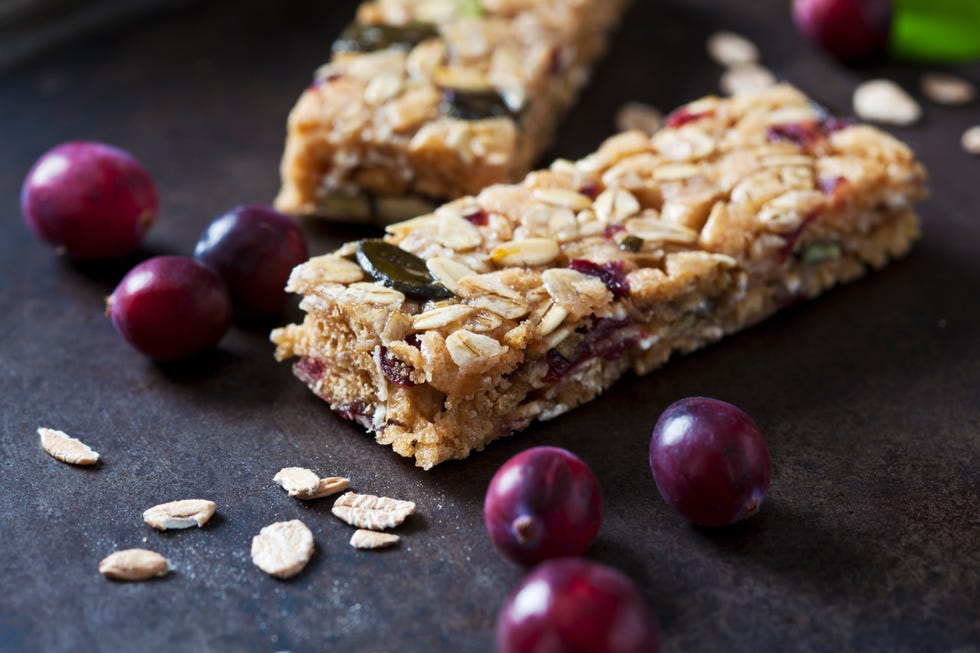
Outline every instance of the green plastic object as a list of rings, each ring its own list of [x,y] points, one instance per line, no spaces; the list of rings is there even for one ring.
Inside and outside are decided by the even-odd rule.
[[[896,58],[926,61],[964,61],[980,59],[980,0],[894,0],[895,11],[890,48]]]

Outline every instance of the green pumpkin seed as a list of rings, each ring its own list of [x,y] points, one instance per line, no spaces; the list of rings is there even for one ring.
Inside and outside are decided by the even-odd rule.
[[[500,94],[491,89],[471,90],[447,88],[443,90],[443,95],[440,110],[442,114],[457,119],[470,121],[501,117],[509,117],[517,122],[519,115],[511,110]]]
[[[637,253],[642,249],[644,243],[643,239],[634,235],[628,235],[620,241],[619,246],[621,250]]]
[[[413,299],[432,300],[446,299],[453,296],[451,292],[432,277],[422,259],[396,246],[379,239],[370,239],[359,242],[355,255],[358,264],[373,278]]]
[[[420,23],[405,25],[367,25],[354,23],[347,27],[334,44],[332,49],[334,53],[343,52],[373,52],[394,47],[409,50],[419,43],[430,38],[438,38],[439,34],[435,26],[427,23]]]

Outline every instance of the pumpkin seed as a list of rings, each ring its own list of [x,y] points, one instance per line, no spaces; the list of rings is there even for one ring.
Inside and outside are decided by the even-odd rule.
[[[411,298],[427,300],[434,299],[446,299],[453,296],[447,288],[435,280],[428,270],[423,260],[409,252],[379,239],[370,239],[359,242],[356,252],[356,259],[363,269],[373,278]]]

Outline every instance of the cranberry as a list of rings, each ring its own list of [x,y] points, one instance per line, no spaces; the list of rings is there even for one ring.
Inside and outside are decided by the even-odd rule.
[[[570,268],[584,274],[598,277],[606,286],[614,297],[627,297],[630,292],[629,282],[625,274],[625,265],[623,261],[611,261],[600,264],[582,259],[575,259],[570,262]]]
[[[107,314],[120,334],[135,348],[153,359],[164,361],[182,359],[215,346],[229,328],[232,312],[231,300],[223,283],[209,268],[190,258],[171,256],[160,256],[144,261],[128,272],[107,300]]]
[[[322,377],[326,369],[325,363],[319,359],[307,356],[301,359],[294,364],[294,372],[299,379],[313,387]]]
[[[463,217],[472,224],[476,226],[485,226],[488,224],[489,216],[487,212],[482,209],[477,209],[464,215]]]
[[[592,358],[601,357],[607,360],[615,360],[635,346],[641,336],[640,331],[630,319],[596,318],[591,316],[575,331],[582,336],[571,351],[567,351],[563,354],[553,349],[546,353],[547,368],[543,380],[551,384],[560,381],[563,376],[583,362]]]
[[[410,387],[416,385],[411,379],[412,367],[400,359],[392,353],[386,347],[381,346],[379,356],[380,366],[385,377],[394,384],[403,387]]]
[[[575,558],[545,561],[529,574],[504,603],[497,619],[496,644],[498,653],[658,653],[660,646],[659,626],[655,617],[631,581],[619,571],[596,562]]]
[[[287,295],[284,289],[292,269],[308,259],[307,246],[302,232],[292,219],[270,208],[259,206],[242,206],[234,209],[214,220],[203,233],[195,248],[195,258],[213,268],[227,285],[236,304],[246,312],[258,315],[282,313],[287,301]]]
[[[887,48],[892,18],[892,5],[890,0],[793,0],[793,16],[798,29],[810,40],[841,60],[849,60],[882,52]]]
[[[850,120],[829,116],[817,120],[809,120],[793,123],[782,123],[769,126],[767,133],[767,140],[771,142],[784,141],[789,141],[807,149],[827,138],[832,133],[850,126]]]
[[[768,447],[758,427],[744,412],[729,403],[704,397],[692,397],[673,403],[661,415],[653,431],[649,454],[650,464],[658,489],[666,502],[693,523],[713,527],[729,525],[750,516],[758,511],[770,484],[771,466]]]
[[[598,184],[594,183],[587,183],[577,190],[578,192],[593,201],[597,198],[601,191],[601,189]]]
[[[530,565],[548,558],[581,554],[590,546],[600,527],[602,519],[601,495],[597,482],[588,466],[578,457],[564,449],[553,447],[534,447],[514,456],[495,473],[486,492],[484,506],[485,525],[492,540],[499,550],[512,560],[521,564]]]
[[[53,148],[40,157],[30,170],[22,186],[21,207],[26,222],[38,237],[77,259],[94,259],[120,257],[130,253],[138,247],[157,215],[158,201],[155,185],[147,170],[130,154],[113,146],[94,142],[69,142]]]
[[[671,128],[679,128],[687,124],[713,115],[713,111],[697,112],[690,112],[687,108],[683,107],[668,115],[665,120],[665,124]]]

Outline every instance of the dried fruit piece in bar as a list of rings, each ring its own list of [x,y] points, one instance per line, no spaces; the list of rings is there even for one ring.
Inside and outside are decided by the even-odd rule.
[[[629,2],[625,0],[468,0],[369,0],[360,5],[353,23],[334,44],[332,60],[317,71],[314,82],[302,94],[289,117],[287,141],[281,167],[283,185],[275,204],[280,210],[352,221],[376,220],[390,223],[431,210],[433,202],[476,192],[493,183],[518,181],[547,147],[558,122],[588,78],[593,64],[605,48],[608,34]]]
[[[295,357],[294,373],[336,412],[374,432],[377,440],[426,468],[470,453],[537,420],[551,419],[599,395],[628,370],[645,375],[676,353],[690,352],[755,323],[782,308],[859,277],[906,253],[920,232],[914,204],[925,195],[926,173],[909,148],[882,130],[829,116],[793,87],[784,85],[730,98],[706,97],[673,112],[655,135],[631,130],[608,139],[596,152],[576,162],[561,160],[513,185],[497,185],[439,207],[434,212],[389,227],[384,242],[417,257],[451,296],[442,298],[415,297],[373,280],[350,259],[352,245],[294,269],[288,289],[303,295],[304,321],[273,331],[279,360]]]

